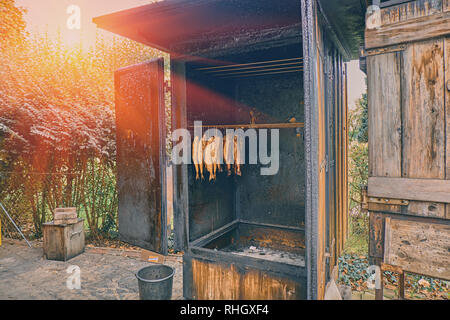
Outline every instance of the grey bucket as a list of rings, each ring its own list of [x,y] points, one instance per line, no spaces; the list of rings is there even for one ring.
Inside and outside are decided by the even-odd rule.
[[[155,264],[148,266],[141,269],[135,274],[138,280],[140,300],[171,300],[172,294],[173,278],[175,271],[172,267],[166,265]]]

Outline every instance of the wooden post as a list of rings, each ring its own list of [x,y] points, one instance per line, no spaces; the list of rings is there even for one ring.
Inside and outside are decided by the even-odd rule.
[[[399,289],[398,296],[399,300],[404,300],[405,298],[405,273],[403,269],[401,267],[387,264],[383,263],[381,267],[381,272],[388,271],[398,274],[399,278]]]
[[[401,300],[405,300],[405,280],[406,276],[405,272],[401,272],[403,273],[399,274],[399,299]]]
[[[380,258],[376,258],[375,261],[376,261],[376,265],[380,267],[380,288],[375,290],[375,299],[378,300],[383,300],[384,281],[383,270],[382,263],[382,259]]]

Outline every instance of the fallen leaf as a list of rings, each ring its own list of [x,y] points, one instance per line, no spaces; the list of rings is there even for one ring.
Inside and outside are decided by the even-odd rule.
[[[420,279],[418,282],[420,286],[422,286],[426,288],[430,286],[430,284],[427,280],[423,279]]]

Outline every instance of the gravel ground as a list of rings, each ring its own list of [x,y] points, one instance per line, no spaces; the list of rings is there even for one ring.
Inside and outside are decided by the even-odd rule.
[[[132,300],[139,299],[137,280],[134,275],[139,269],[149,264],[139,259],[139,253],[126,256],[123,250],[106,249],[100,250],[88,248],[86,252],[66,262],[46,260],[43,256],[42,244],[38,242],[32,242],[33,248],[29,248],[23,241],[4,239],[0,249],[0,299],[23,299],[27,300],[32,299],[68,300],[72,299],[83,300]],[[166,260],[166,264],[176,268],[174,279],[172,299],[182,299],[182,256],[169,256]],[[73,265],[79,266],[81,271],[81,289],[67,289],[66,282],[70,275],[66,271],[68,267]]]

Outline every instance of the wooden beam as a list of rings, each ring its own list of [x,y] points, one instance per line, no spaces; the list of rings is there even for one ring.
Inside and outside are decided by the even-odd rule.
[[[366,29],[365,38],[365,45],[366,49],[370,49],[375,48],[395,45],[403,43],[428,39],[444,36],[450,34],[450,12],[445,12],[437,14],[422,17],[388,25],[373,29]]]
[[[381,4],[379,0],[376,2],[380,3],[379,7],[383,8],[396,5],[402,4],[406,2],[408,2],[408,0],[395,0],[386,1],[382,3]],[[410,1],[412,0],[409,0]],[[375,2],[374,3],[375,5]]]
[[[368,183],[368,193],[369,197],[375,197],[397,199],[408,200],[425,201],[446,203],[450,203],[450,180],[426,179],[391,178],[379,177],[370,177]]]
[[[368,82],[369,144],[369,175],[374,176],[382,176],[401,177],[401,150],[402,146],[401,137],[402,116],[401,115],[401,53],[388,53],[386,54],[367,57]]]

